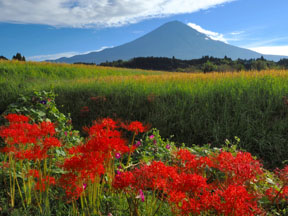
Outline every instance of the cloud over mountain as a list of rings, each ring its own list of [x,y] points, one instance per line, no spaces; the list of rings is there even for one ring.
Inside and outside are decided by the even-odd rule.
[[[197,31],[206,35],[212,39],[214,40],[218,40],[223,42],[228,43],[226,38],[225,38],[223,34],[219,33],[204,29],[200,26],[194,23],[193,23],[189,22],[191,23],[186,24]]]
[[[135,23],[139,21],[151,18],[160,17],[178,14],[191,13],[201,10],[217,6],[235,0],[155,0],[151,1],[135,0],[52,0],[12,0],[0,0],[0,22],[17,23],[42,24],[60,27],[93,27],[98,26],[102,27],[113,26],[120,26],[131,23]]]

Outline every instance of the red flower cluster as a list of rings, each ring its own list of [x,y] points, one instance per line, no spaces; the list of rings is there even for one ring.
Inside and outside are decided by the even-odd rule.
[[[12,123],[22,123],[20,122],[24,123],[29,121],[29,118],[27,116],[21,115],[11,113],[9,114],[6,116],[5,115],[5,119],[7,119],[10,123],[14,122]]]
[[[50,185],[55,185],[55,178],[48,173],[47,164],[49,164],[46,159],[42,164],[42,160],[53,156],[50,150],[56,147],[61,147],[60,141],[54,136],[56,133],[54,124],[50,122],[42,122],[38,124],[34,123],[30,125],[28,117],[22,115],[10,114],[5,117],[9,122],[10,124],[0,127],[0,135],[4,140],[7,146],[3,148],[0,151],[7,153],[9,156],[9,169],[6,171],[14,173],[18,172],[23,175],[23,187],[29,185],[29,191],[31,188],[35,191],[40,191],[40,194],[46,190],[48,195]],[[28,205],[31,201],[31,193],[24,190],[25,198]],[[16,186],[10,183],[10,189]],[[14,197],[12,197],[10,202],[14,203]],[[17,179],[16,175],[12,178]],[[29,169],[27,172],[25,167]],[[22,167],[22,171],[18,169]],[[31,169],[33,167],[37,169]],[[20,191],[19,185],[18,188]]]
[[[88,98],[92,101],[97,102],[95,103],[100,102],[98,103],[102,102],[105,102],[107,100],[105,96],[95,96]]]
[[[252,195],[248,193],[247,189],[244,186],[235,184],[231,184],[224,190],[218,190],[215,192],[213,206],[218,214],[229,215],[240,215],[238,216],[247,215],[259,215],[257,214],[262,212],[259,208],[258,210],[256,199]]]
[[[180,163],[178,164],[181,171],[181,172],[190,173],[195,173],[201,175],[202,175],[205,173],[205,169],[208,165],[208,167],[212,167],[212,163],[213,164],[210,158],[206,157],[198,157],[195,155],[190,153],[190,151],[186,149],[181,149],[176,153],[176,157]]]
[[[86,129],[89,135],[85,143],[76,147],[69,149],[70,158],[66,159],[62,167],[69,172],[61,177],[60,182],[65,189],[67,194],[70,198],[77,199],[83,191],[83,183],[93,183],[100,180],[103,175],[109,167],[108,167],[114,159],[116,155],[121,155],[132,152],[135,148],[134,146],[129,147],[125,139],[122,138],[122,134],[119,128],[124,125],[109,118],[106,118],[94,123],[92,127]],[[130,127],[140,132],[144,130],[142,124],[137,122],[129,125],[135,125],[135,127]]]
[[[29,178],[29,176],[33,177],[36,182],[35,186],[35,190],[37,190],[43,192],[46,190],[47,186],[54,185],[56,184],[55,178],[51,176],[42,176],[40,172],[39,174],[39,171],[34,169],[30,169],[32,170],[29,170],[27,175]]]
[[[80,111],[80,114],[83,115],[84,115],[90,112],[89,107],[87,106],[83,106]]]
[[[114,183],[114,187],[118,189],[125,189],[125,187],[129,187],[133,188],[136,192],[140,190],[140,189],[145,190],[166,190],[167,186],[167,185],[171,183],[170,181],[172,178],[173,174],[176,175],[177,173],[175,168],[167,166],[162,162],[161,161],[157,162],[153,161],[150,165],[145,165],[140,168],[140,169],[137,168],[130,172],[131,171],[124,172],[116,175]]]
[[[141,122],[137,121],[134,121],[128,124],[122,124],[122,128],[126,129],[127,130],[135,133],[136,134],[146,132],[148,130],[148,126],[144,126]]]
[[[58,181],[60,185],[65,190],[67,197],[74,201],[85,195],[89,204],[98,203],[97,198],[101,192],[104,184],[112,184],[115,189],[124,191],[134,201],[132,205],[138,205],[137,199],[145,200],[145,193],[155,196],[158,200],[169,203],[172,211],[177,215],[199,215],[203,214],[216,215],[232,215],[237,216],[262,214],[262,210],[258,206],[257,200],[264,194],[259,194],[256,187],[250,186],[264,179],[262,167],[259,161],[255,160],[250,153],[242,152],[216,152],[204,157],[192,154],[188,149],[181,149],[176,152],[172,161],[169,165],[159,161],[153,161],[149,164],[143,164],[129,171],[129,165],[122,169],[115,174],[115,164],[122,160],[123,156],[128,152],[128,164],[132,152],[136,149],[138,145],[133,145],[135,136],[139,133],[146,131],[148,127],[137,121],[126,123],[117,122],[109,118],[105,118],[94,123],[93,127],[87,128],[88,137],[85,142],[67,150],[68,156],[60,166],[65,172]],[[28,117],[15,114],[10,114],[5,117],[10,123],[6,126],[0,127],[0,135],[7,145],[1,151],[9,154],[9,160],[29,163],[29,171],[22,172],[23,176],[27,173],[26,179],[32,182],[34,190],[42,192],[49,191],[50,185],[55,185],[56,181],[54,177],[50,176],[50,172],[47,166],[51,161],[40,161],[52,156],[50,149],[61,146],[60,142],[55,136],[56,132],[53,122],[44,122],[37,124],[30,124]],[[275,171],[281,186],[277,187],[272,187],[266,190],[266,195],[273,204],[288,200],[288,165],[284,169]],[[123,138],[122,128],[134,133],[131,145]],[[0,168],[15,171],[17,167],[14,162],[9,164],[1,163]]]
[[[277,169],[275,171],[276,174],[282,182],[288,184],[288,165],[287,165],[282,169],[281,170]]]
[[[61,145],[60,141],[54,136],[56,132],[55,129],[54,124],[50,122],[42,122],[38,124],[32,124],[28,123],[29,119],[28,117],[21,115],[14,114],[10,114],[5,117],[9,122],[9,125],[0,127],[0,135],[6,142],[7,146],[1,149],[1,151],[13,154],[16,159],[21,160],[27,159],[28,160],[42,160],[48,157],[48,151],[53,147],[60,147]]]
[[[275,174],[278,176],[283,185],[282,188],[277,188],[277,189],[272,187],[266,190],[266,194],[269,199],[272,203],[279,203],[282,201],[288,201],[288,165],[287,165],[282,169],[277,169],[275,170]]]
[[[150,165],[144,165],[133,170],[117,174],[113,184],[114,188],[136,195],[139,190],[144,191],[154,191],[160,200],[168,201],[174,213],[180,215],[185,215],[207,213],[211,213],[217,215],[253,215],[262,212],[258,209],[257,200],[253,193],[249,191],[245,184],[246,181],[254,181],[257,174],[262,174],[261,165],[246,153],[240,152],[235,156],[228,152],[224,152],[207,157],[199,157],[190,153],[188,150],[181,149],[176,154],[177,160],[173,166],[168,166],[161,162],[157,162],[153,161]],[[208,175],[207,169],[213,168],[224,174],[227,181],[219,182],[215,183],[214,181],[210,182],[204,176]],[[224,163],[225,155],[227,158],[228,163]],[[239,174],[239,179],[236,178]],[[244,170],[240,170],[242,167]]]
[[[212,167],[219,169],[221,171],[226,174],[226,178],[227,184],[235,183],[236,184],[243,185],[247,183],[250,181],[254,182],[258,179],[255,178],[263,173],[262,168],[262,166],[258,160],[253,159],[250,153],[246,152],[240,152],[242,151],[238,152],[237,152],[236,156],[233,156],[231,152],[222,152],[212,159],[213,163]]]

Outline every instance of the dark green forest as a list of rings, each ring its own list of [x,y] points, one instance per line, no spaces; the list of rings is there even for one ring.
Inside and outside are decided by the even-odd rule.
[[[241,59],[233,60],[227,57],[221,58],[217,58],[206,56],[199,59],[186,60],[182,60],[174,58],[158,57],[142,57],[134,58],[130,60],[126,61],[121,60],[110,62],[101,63],[100,65],[103,66],[121,67],[128,68],[135,68],[153,70],[158,70],[178,72],[205,72],[203,73],[214,71],[222,72],[233,71],[254,70],[277,69],[288,69],[288,59],[282,59],[277,62],[267,60],[262,57],[257,59],[253,59],[247,60]],[[81,64],[80,62],[75,64]]]
[[[17,52],[16,55],[13,55],[12,60],[25,61],[26,61],[24,54],[22,57],[21,53]],[[2,55],[0,56],[0,60],[9,60],[9,59]]]
[[[156,70],[176,72],[205,72],[203,73],[212,72],[223,72],[246,71],[254,70],[281,69],[288,69],[288,58],[279,60],[281,61],[276,62],[268,60],[263,57],[256,59],[241,59],[233,60],[225,56],[224,58],[217,58],[209,56],[203,56],[202,58],[198,59],[185,60],[177,59],[174,57],[170,58],[164,57],[140,57],[134,58],[130,60],[120,60],[109,62],[107,61],[98,65],[103,66],[116,67],[137,69]],[[26,61],[25,57],[18,53],[11,58],[13,60]],[[97,65],[92,63],[88,63],[78,62],[73,64]],[[8,60],[5,56],[0,56],[0,60]]]

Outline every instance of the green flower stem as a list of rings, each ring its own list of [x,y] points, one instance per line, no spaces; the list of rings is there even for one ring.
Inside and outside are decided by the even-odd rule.
[[[29,199],[30,201],[29,196],[29,190],[28,192],[29,186],[27,189],[27,185],[25,173],[26,169],[24,169],[23,164],[23,160],[21,160],[20,163],[20,168],[22,175],[23,184],[23,188],[26,204],[27,202],[27,206],[31,205],[30,204]],[[29,181],[29,176],[28,179]],[[19,192],[20,194],[20,191]]]
[[[10,189],[11,203],[11,207],[14,208],[15,204],[15,176],[13,176],[13,171],[15,168],[15,164],[13,158],[11,154],[9,154],[9,162],[10,168],[9,177]]]
[[[31,195],[32,188],[32,184],[31,180],[32,182],[32,177],[29,176],[28,179],[28,194],[27,205],[30,205],[32,200],[32,193]]]
[[[162,192],[161,197],[160,203],[157,208],[153,215],[154,216],[155,216],[157,212],[158,212],[161,207],[163,203],[164,192]],[[157,204],[157,200],[156,198],[156,202]]]
[[[73,214],[71,215],[78,215],[78,211],[77,204],[76,205],[75,200],[72,201]]]
[[[128,167],[130,162],[131,154],[132,153],[131,149],[133,145],[135,139],[136,133],[137,132],[134,132],[131,144],[129,147],[129,153],[127,162],[126,167]]]
[[[85,215],[84,210],[85,208],[83,200],[83,195],[80,196],[80,201],[82,210],[83,216]]]
[[[149,207],[150,212],[149,213],[151,214],[148,214],[152,216],[153,215],[153,211],[155,207],[155,206],[157,203],[156,195],[156,191],[154,190],[153,189],[151,204],[150,209]]]
[[[44,176],[47,176],[47,158],[44,159],[44,163],[43,172]]]
[[[38,178],[40,187],[39,194],[39,202],[41,206],[42,204],[42,185],[43,183],[42,178],[42,174],[41,165],[39,160],[37,160],[37,162],[39,173],[39,180]]]
[[[26,208],[22,193],[20,186],[17,179],[17,175],[15,179],[16,183],[18,189],[22,204],[24,209],[26,210]],[[15,174],[16,176],[16,171]]]
[[[83,197],[86,208],[88,212],[88,215],[90,215],[90,211],[88,203],[85,192],[84,190],[84,196]]]
[[[36,202],[40,210],[40,213],[42,213],[42,209],[41,204],[39,201],[36,191],[37,190],[33,190],[36,200]]]

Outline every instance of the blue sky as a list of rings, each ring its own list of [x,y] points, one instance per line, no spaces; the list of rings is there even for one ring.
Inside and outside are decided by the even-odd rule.
[[[230,44],[254,50],[266,54],[288,55],[288,0],[174,0],[57,0],[0,0],[0,54],[10,59],[14,55],[19,52],[28,59],[37,61],[75,55],[92,51],[100,50],[106,47],[114,47],[138,38],[169,21],[178,20],[208,35],[213,39],[223,41]]]

